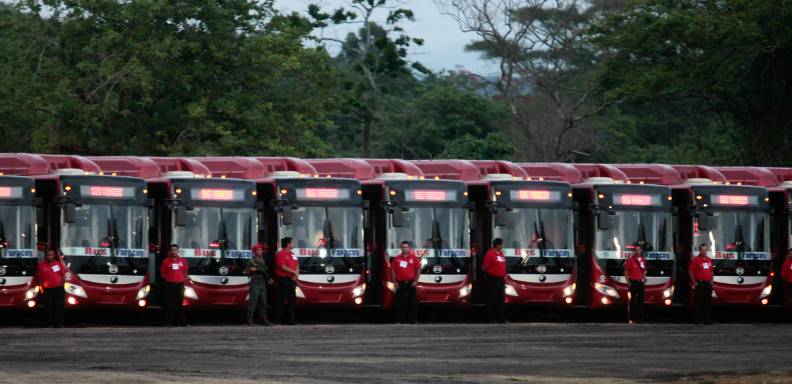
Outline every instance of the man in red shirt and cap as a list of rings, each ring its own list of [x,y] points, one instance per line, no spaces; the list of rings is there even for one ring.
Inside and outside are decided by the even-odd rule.
[[[275,270],[277,291],[274,317],[273,321],[283,324],[291,325],[295,324],[295,307],[297,283],[299,276],[299,266],[298,257],[292,253],[293,245],[293,241],[291,237],[284,237],[281,241],[281,250],[276,254],[275,261]],[[283,321],[284,312],[286,316],[285,324]]]
[[[786,296],[785,301],[787,306],[792,310],[792,249],[789,249],[784,262],[782,266],[780,275],[786,286]]]
[[[490,322],[508,323],[505,314],[505,287],[506,267],[506,260],[502,248],[503,239],[499,238],[494,238],[492,245],[493,246],[485,255],[482,264],[482,270],[486,273],[487,285],[487,303],[488,317]]]
[[[646,260],[643,254],[644,249],[642,243],[636,243],[634,247],[634,253],[624,262],[624,275],[629,285],[628,319],[630,324],[639,323],[643,321],[644,305],[644,298],[646,275]]]
[[[415,255],[410,246],[408,241],[402,241],[400,245],[401,253],[393,258],[390,263],[391,267],[392,280],[397,284],[395,302],[396,319],[398,323],[403,323],[408,320],[411,323],[417,323],[418,303],[416,288],[418,280],[420,276],[421,260]]]
[[[695,288],[695,315],[696,323],[701,324],[701,323],[712,324],[711,315],[711,308],[713,272],[714,267],[712,261],[708,256],[708,246],[702,243],[699,247],[699,251],[698,255],[692,258],[689,265],[689,278],[691,283]]]
[[[172,326],[176,325],[181,326],[187,326],[186,317],[183,308],[183,302],[185,286],[184,284],[187,279],[188,263],[186,259],[180,257],[180,247],[176,244],[170,244],[168,255],[163,261],[160,267],[160,272],[163,279],[163,292],[165,319],[166,325]]]
[[[65,300],[65,296],[64,283],[70,276],[66,267],[59,259],[57,251],[53,249],[46,250],[45,259],[38,263],[34,278],[34,284],[41,286],[47,315],[47,323],[49,327],[61,328],[63,324]]]

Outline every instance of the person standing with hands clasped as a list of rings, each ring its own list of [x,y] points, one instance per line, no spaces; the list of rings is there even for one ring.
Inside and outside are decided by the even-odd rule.
[[[706,244],[700,244],[698,255],[691,259],[689,267],[689,278],[695,289],[695,319],[697,324],[705,323],[706,324],[712,324],[711,315],[711,302],[713,289],[712,285],[713,277],[713,266],[712,261],[708,256],[708,248]]]
[[[486,274],[487,282],[487,287],[486,304],[488,312],[488,317],[490,322],[508,323],[505,314],[505,287],[506,267],[506,260],[502,248],[503,239],[499,238],[494,238],[492,245],[493,246],[485,255],[482,264],[482,269]]]
[[[34,278],[34,285],[41,285],[47,317],[47,323],[49,327],[62,328],[64,317],[65,295],[64,284],[70,275],[65,265],[60,261],[57,251],[53,249],[46,250],[45,259],[38,263]]]
[[[391,261],[392,280],[397,284],[395,302],[396,320],[399,324],[408,321],[413,324],[417,323],[418,309],[418,302],[416,289],[418,280],[420,276],[421,260],[415,255],[410,246],[408,241],[404,241],[400,244],[401,254],[394,257]]]
[[[275,270],[277,290],[274,318],[274,321],[282,324],[295,325],[295,306],[297,282],[299,277],[299,268],[298,257],[292,253],[293,245],[292,237],[284,237],[281,241],[281,250],[276,254],[275,261]],[[284,311],[286,319],[284,324]]]
[[[264,256],[264,244],[257,243],[252,247],[253,257],[249,260],[246,272],[250,277],[249,292],[247,306],[247,325],[252,326],[256,310],[258,309],[262,324],[266,326],[271,325],[267,317],[267,285],[272,283],[268,276],[268,268]]]
[[[183,302],[185,285],[184,284],[187,279],[188,263],[186,259],[180,257],[180,247],[176,244],[170,244],[168,255],[163,261],[160,267],[160,272],[163,279],[163,292],[164,300],[165,324],[169,326],[187,326],[186,317],[183,308]]]
[[[643,321],[644,307],[644,297],[646,277],[646,260],[643,254],[644,249],[642,244],[635,244],[633,254],[628,258],[624,264],[624,275],[629,285],[628,319],[630,324],[639,323]]]

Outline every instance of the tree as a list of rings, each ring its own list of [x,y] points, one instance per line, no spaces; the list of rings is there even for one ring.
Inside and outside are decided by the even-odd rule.
[[[414,14],[410,9],[391,7],[399,1],[375,0],[349,0],[347,8],[338,8],[332,14],[324,13],[318,5],[310,4],[308,11],[315,27],[321,30],[331,25],[356,24],[362,25],[357,35],[350,33],[344,41],[319,35],[316,39],[321,42],[333,42],[341,45],[341,53],[337,58],[345,66],[350,84],[349,88],[354,99],[350,101],[352,113],[362,127],[362,155],[367,158],[373,155],[372,140],[381,106],[382,84],[385,79],[407,75],[411,67],[420,71],[426,71],[419,63],[409,63],[406,59],[408,46],[424,44],[421,39],[411,37],[405,34],[400,24],[406,21],[414,21]],[[373,21],[376,15],[385,12],[385,23],[382,27]]]
[[[588,35],[589,23],[600,10],[574,0],[435,0],[443,12],[456,20],[463,31],[475,33],[479,39],[468,46],[469,50],[481,53],[483,58],[497,62],[500,69],[500,75],[493,83],[509,106],[513,117],[513,128],[521,137],[520,142],[530,148],[525,160],[570,161],[582,154],[586,155],[596,150],[593,133],[583,122],[603,111],[610,103],[599,96],[594,68],[598,55],[589,42]]]
[[[792,160],[792,154],[788,150],[792,142],[792,109],[788,106],[792,95],[792,40],[792,2],[785,0],[755,1],[746,0],[694,1],[649,0],[636,3],[624,12],[612,14],[601,22],[596,31],[598,45],[614,54],[605,60],[601,83],[611,99],[625,99],[634,103],[673,104],[681,100],[698,105],[697,113],[713,116],[704,128],[719,127],[707,131],[706,145],[715,152],[732,150],[733,157],[722,161],[770,165],[788,165]],[[717,145],[727,145],[724,150]]]
[[[11,53],[0,58],[0,68],[12,75],[0,78],[0,89],[22,89],[26,99],[9,100],[8,108],[20,110],[19,115],[29,115],[30,149],[35,151],[92,154],[285,154],[313,156],[326,154],[327,147],[314,135],[314,127],[326,121],[327,112],[337,106],[337,83],[329,57],[324,50],[306,48],[303,43],[311,29],[309,22],[294,16],[282,16],[273,10],[272,1],[233,0],[218,3],[189,0],[177,2],[100,2],[85,0],[31,0],[18,2],[16,10],[8,10],[23,26],[10,30],[11,36],[0,41],[0,49]]]

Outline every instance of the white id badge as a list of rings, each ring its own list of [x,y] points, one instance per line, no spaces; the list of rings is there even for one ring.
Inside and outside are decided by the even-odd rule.
[[[703,265],[702,263],[702,268],[705,269],[705,270],[710,268],[710,267],[709,263],[704,263]]]
[[[180,268],[180,264],[176,263],[172,263],[172,270],[179,270]]]
[[[60,270],[60,266],[56,265],[53,265],[55,266],[51,266],[53,267],[51,268],[53,272],[59,272]]]
[[[400,260],[399,265],[402,268],[406,268],[408,267],[408,263],[405,261],[401,261]]]

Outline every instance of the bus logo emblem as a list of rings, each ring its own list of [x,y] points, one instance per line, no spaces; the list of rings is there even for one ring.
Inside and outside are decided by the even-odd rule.
[[[229,271],[228,267],[224,266],[221,266],[218,271],[220,275],[226,275],[230,272]]]
[[[544,283],[546,280],[546,276],[543,274],[539,276],[539,282]]]
[[[224,277],[220,279],[220,283],[224,285],[228,283],[229,281],[230,280],[226,277]]]
[[[744,278],[742,277],[738,277],[737,279],[737,283],[739,284],[743,284],[744,282]]]
[[[6,279],[4,278],[0,278],[0,285],[5,285],[6,281]]]
[[[118,282],[118,278],[117,276],[113,276],[110,278],[110,282],[114,284]]]
[[[434,280],[436,283],[440,283],[442,280],[442,276],[436,276]]]
[[[108,271],[110,274],[114,274],[118,273],[118,267],[114,265],[109,265],[108,267]],[[117,278],[116,279],[117,281]]]
[[[435,265],[432,270],[435,274],[439,274],[443,272],[443,270],[442,266],[438,265]]]
[[[327,282],[331,283],[334,282],[335,278],[334,276],[328,276],[327,278]]]
[[[4,275],[8,272],[7,271],[5,267],[0,267],[0,275]]]
[[[325,268],[325,272],[328,274],[333,274],[335,271],[335,269],[333,265],[327,265]]]

